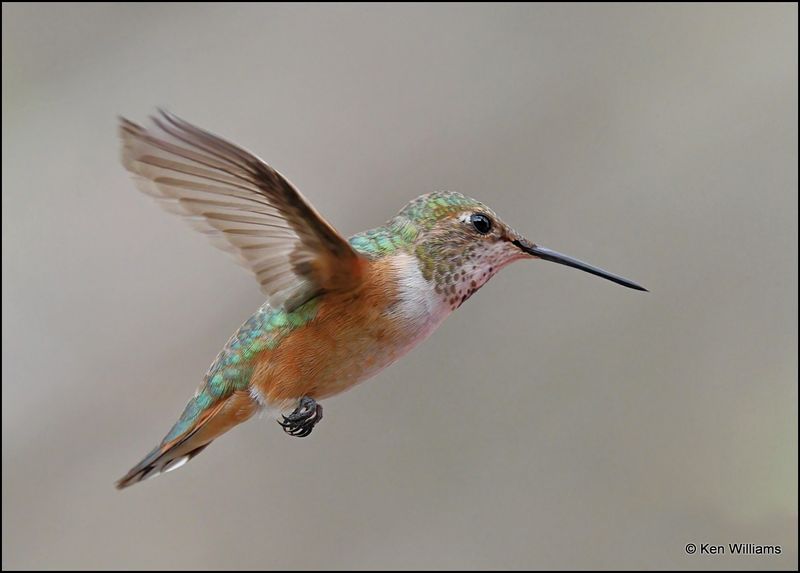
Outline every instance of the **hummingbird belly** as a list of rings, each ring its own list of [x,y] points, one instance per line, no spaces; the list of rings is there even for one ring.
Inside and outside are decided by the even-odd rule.
[[[407,255],[393,257],[374,263],[362,287],[353,292],[327,293],[312,301],[313,309],[304,309],[303,323],[280,335],[279,340],[265,346],[252,360],[253,368],[250,387],[263,406],[278,406],[304,396],[320,399],[339,393],[381,371],[405,354],[432,332],[448,313],[446,306],[442,306],[421,274],[414,259]]]

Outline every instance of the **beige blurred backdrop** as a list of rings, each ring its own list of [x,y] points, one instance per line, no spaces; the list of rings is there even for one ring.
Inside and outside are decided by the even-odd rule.
[[[2,246],[2,560],[4,568],[797,568],[797,165],[797,5],[3,5]],[[644,295],[548,262],[518,263],[497,276],[412,354],[367,383],[325,403],[325,419],[309,439],[289,439],[271,419],[254,420],[230,432],[183,469],[119,493],[113,483],[165,435],[228,336],[263,302],[251,276],[137,191],[118,161],[117,113],[140,121],[158,104],[253,150],[284,172],[340,231],[349,235],[383,222],[418,193],[454,189],[483,200],[531,239],[634,279],[653,291]],[[782,545],[780,557],[688,556],[686,543]]]

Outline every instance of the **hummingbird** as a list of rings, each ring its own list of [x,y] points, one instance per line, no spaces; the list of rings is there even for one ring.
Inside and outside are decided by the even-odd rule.
[[[178,419],[160,443],[116,483],[119,489],[182,466],[224,433],[262,411],[273,415],[288,436],[307,437],[324,416],[321,400],[340,393],[379,373],[429,336],[450,315],[505,266],[522,259],[543,260],[573,267],[640,291],[647,290],[636,283],[530,241],[499,218],[487,205],[454,191],[438,191],[418,196],[382,225],[345,239],[283,175],[249,151],[161,109],[143,127],[122,117],[119,121],[122,165],[133,174],[138,187],[167,210],[179,214],[254,275],[267,299],[227,341]]]

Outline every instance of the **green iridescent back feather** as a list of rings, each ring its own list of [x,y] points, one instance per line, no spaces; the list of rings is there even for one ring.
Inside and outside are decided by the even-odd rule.
[[[190,429],[205,410],[237,391],[246,391],[253,372],[252,358],[263,350],[275,348],[286,335],[296,328],[305,325],[317,315],[318,299],[312,299],[290,312],[279,308],[271,308],[267,302],[242,325],[219,354],[207,373],[204,382],[195,395],[188,403],[178,421],[164,439],[162,443],[174,440]]]

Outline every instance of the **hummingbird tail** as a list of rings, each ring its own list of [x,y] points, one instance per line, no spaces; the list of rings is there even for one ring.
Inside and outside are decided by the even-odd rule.
[[[181,456],[170,456],[168,451],[162,451],[162,447],[160,446],[152,451],[141,461],[135,466],[122,478],[116,484],[117,489],[123,489],[144,480],[170,471],[183,465],[202,451],[211,442],[208,442]]]
[[[146,479],[177,469],[193,458],[209,445],[213,440],[234,426],[248,419],[258,410],[258,406],[247,392],[234,392],[232,395],[206,410],[187,426],[185,415],[178,421],[164,440],[117,482],[116,488],[123,489]],[[190,411],[191,401],[186,411]]]

